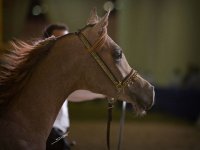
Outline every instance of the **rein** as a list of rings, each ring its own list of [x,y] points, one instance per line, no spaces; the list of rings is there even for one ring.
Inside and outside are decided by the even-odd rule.
[[[133,69],[132,68],[130,72],[123,80],[119,81],[117,78],[111,71],[103,60],[98,54],[98,53],[94,51],[97,48],[103,45],[103,42],[104,44],[106,34],[104,34],[92,45],[81,31],[80,31],[77,33],[76,34],[84,45],[87,50],[95,60],[107,76],[111,81],[115,87],[117,91],[117,94],[115,98],[108,98],[108,112],[107,129],[107,149],[110,150],[110,126],[112,119],[112,109],[116,100],[118,100],[119,96],[123,90],[123,89],[129,85],[134,83],[134,81],[137,76],[137,72]]]

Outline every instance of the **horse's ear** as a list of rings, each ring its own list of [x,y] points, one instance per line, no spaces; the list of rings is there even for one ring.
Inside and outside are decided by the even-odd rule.
[[[102,30],[105,29],[107,27],[108,23],[108,19],[110,12],[109,10],[100,20],[95,26],[96,29],[100,31],[104,31]]]
[[[98,23],[99,19],[99,16],[98,18],[96,7],[95,6],[92,10],[91,9],[90,16],[87,22],[87,26],[89,24],[94,24]]]

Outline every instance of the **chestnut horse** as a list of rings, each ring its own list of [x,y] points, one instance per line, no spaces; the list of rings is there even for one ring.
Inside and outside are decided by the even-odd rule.
[[[86,26],[77,33],[71,33],[58,38],[52,37],[31,45],[21,41],[12,42],[13,50],[1,51],[0,60],[0,148],[2,150],[45,150],[46,141],[58,112],[66,98],[69,96],[69,100],[74,101],[72,92],[81,89],[90,91],[123,100],[133,104],[137,112],[142,112],[149,109],[152,105],[154,101],[154,90],[153,86],[140,76],[135,70],[130,67],[124,55],[122,50],[107,34],[107,29],[109,12],[104,15],[100,20],[95,10],[92,10]]]

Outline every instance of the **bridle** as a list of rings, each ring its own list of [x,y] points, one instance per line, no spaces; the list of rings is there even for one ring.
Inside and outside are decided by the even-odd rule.
[[[105,33],[101,35],[99,39],[92,45],[86,37],[80,30],[79,32],[75,33],[84,45],[87,50],[91,55],[104,72],[114,85],[117,91],[116,97],[114,98],[108,98],[108,112],[107,131],[107,146],[108,150],[110,150],[110,125],[112,118],[112,109],[116,100],[118,100],[119,96],[124,89],[125,88],[129,85],[133,84],[137,76],[137,72],[133,69],[131,69],[130,73],[122,80],[121,81],[117,79],[117,78],[108,67],[101,57],[98,54],[95,50],[104,44],[106,34]]]
[[[93,51],[104,44],[106,34],[105,33],[101,35],[99,39],[92,45],[86,37],[81,31],[80,31],[76,33],[76,34],[84,45],[87,50],[91,55],[104,72],[108,77],[114,85],[117,91],[117,94],[115,98],[108,98],[108,113],[107,130],[107,146],[108,150],[110,150],[110,124],[112,120],[112,109],[116,100],[118,99],[120,94],[123,90],[123,89],[129,85],[134,83],[134,81],[137,76],[137,72],[133,69],[132,68],[130,72],[123,80],[119,81],[117,78],[111,71],[100,56],[99,56],[97,52]]]
[[[112,82],[114,85],[118,93],[117,92],[117,97],[114,99],[117,99],[122,90],[130,84],[134,84],[133,83],[137,75],[137,72],[133,69],[131,69],[130,73],[121,81],[120,82],[117,78],[111,71],[103,60],[98,54],[98,53],[94,51],[97,48],[103,45],[106,34],[103,34],[92,46],[91,44],[85,36],[80,30],[77,34],[76,32],[77,35],[84,45],[89,53],[90,53],[95,60],[102,69],[104,72]]]

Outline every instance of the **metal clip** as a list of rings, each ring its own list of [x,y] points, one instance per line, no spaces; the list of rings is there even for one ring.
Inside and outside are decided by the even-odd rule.
[[[50,144],[52,145],[56,143],[67,136],[68,136],[69,130],[68,132],[59,137],[55,139],[55,141]]]

